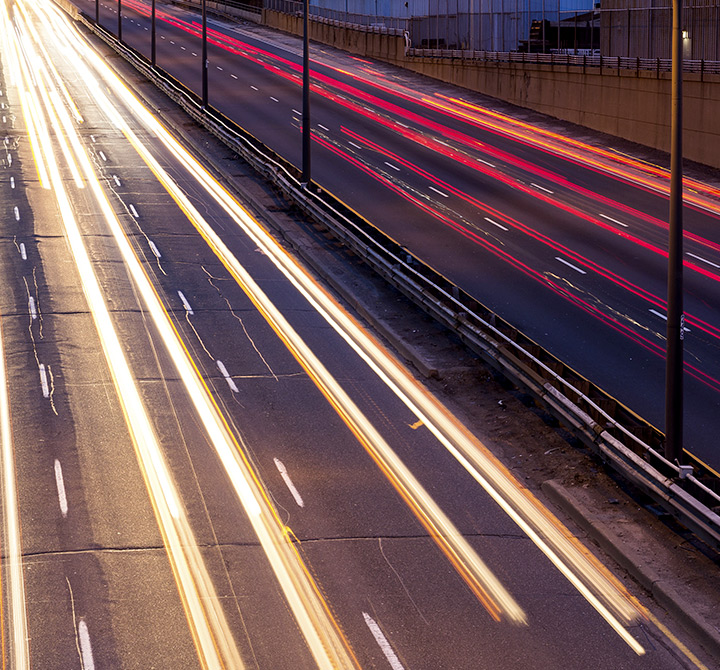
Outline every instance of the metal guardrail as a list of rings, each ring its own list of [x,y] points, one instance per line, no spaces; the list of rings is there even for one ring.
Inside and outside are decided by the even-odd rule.
[[[438,49],[408,48],[406,52],[406,56],[417,57],[459,59],[500,63],[519,63],[542,64],[572,66],[585,68],[589,67],[639,71],[672,72],[672,59],[623,57],[613,57],[598,55],[578,55],[550,53],[498,52],[482,51]],[[702,74],[720,74],[720,62],[716,61],[683,59],[683,71]]]
[[[243,158],[288,199],[325,227],[384,278],[440,322],[459,335],[466,344],[489,364],[531,395],[628,481],[639,488],[711,546],[720,550],[720,475],[687,453],[689,466],[670,463],[661,455],[665,435],[498,316],[322,188],[307,188],[300,184],[301,172],[222,114],[212,108],[202,111],[199,97],[168,74],[153,68],[144,56],[122,43],[82,12],[77,19],[125,57],[130,63],[181,107],[190,116]]]

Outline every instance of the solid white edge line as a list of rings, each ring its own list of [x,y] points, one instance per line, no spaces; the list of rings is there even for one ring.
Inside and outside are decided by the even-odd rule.
[[[404,667],[397,656],[391,645],[374,619],[368,613],[362,612],[365,622],[387,660],[393,670],[404,670]]]

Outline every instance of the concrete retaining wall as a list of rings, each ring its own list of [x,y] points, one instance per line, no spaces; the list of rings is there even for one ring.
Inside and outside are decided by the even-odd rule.
[[[670,148],[670,73],[602,68],[583,68],[568,66],[525,63],[497,63],[458,59],[406,57],[404,37],[311,21],[311,39],[363,56],[376,58],[431,77],[485,94],[568,121],[668,152]],[[686,73],[684,79],[684,157],[720,169],[720,75]],[[268,26],[299,35],[302,31],[302,18],[265,10],[262,21]]]

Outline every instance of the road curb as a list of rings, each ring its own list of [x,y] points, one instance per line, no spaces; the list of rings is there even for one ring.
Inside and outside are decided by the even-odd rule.
[[[588,509],[571,493],[571,489],[554,480],[549,480],[542,483],[542,490],[553,503],[560,508],[579,526],[612,558],[652,595],[653,599],[660,605],[675,619],[713,656],[720,658],[720,631],[703,617],[696,602],[690,594],[682,594],[666,579],[662,578],[654,567],[636,559],[628,549],[626,541],[607,523],[596,514]]]

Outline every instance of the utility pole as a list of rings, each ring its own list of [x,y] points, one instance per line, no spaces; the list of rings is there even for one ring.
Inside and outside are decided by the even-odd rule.
[[[206,0],[202,0],[202,110],[204,111],[208,105],[208,64],[207,41],[207,13]]]
[[[683,291],[683,233],[682,136],[682,88],[683,66],[682,33],[682,0],[673,0],[672,53],[671,124],[671,164],[668,263],[667,336],[665,413],[665,456],[671,462],[683,463],[683,380],[684,364],[683,360],[684,332]]]
[[[302,171],[301,182],[306,185],[309,185],[311,181],[311,133],[310,110],[310,79],[309,56],[309,0],[304,0],[303,35],[303,79],[302,83],[303,95],[302,136]]]

